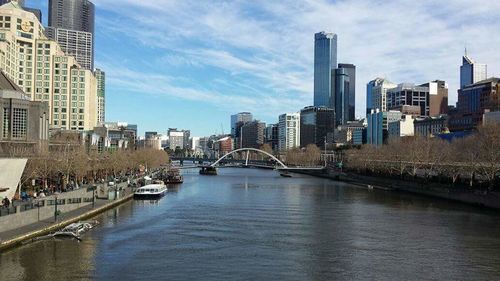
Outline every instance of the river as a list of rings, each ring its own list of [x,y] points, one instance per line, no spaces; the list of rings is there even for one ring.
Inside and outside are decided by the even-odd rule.
[[[17,248],[0,255],[0,280],[245,280],[500,280],[500,214],[452,202],[406,194],[368,190],[340,182],[304,176],[282,178],[274,171],[251,169],[219,169],[219,176],[200,176],[193,172],[186,174],[184,184],[168,193],[166,197],[158,201],[131,201],[98,217],[101,225],[84,235],[82,242],[68,240],[42,241]]]

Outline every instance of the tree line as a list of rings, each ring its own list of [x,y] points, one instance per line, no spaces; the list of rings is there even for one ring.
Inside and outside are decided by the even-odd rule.
[[[498,184],[500,172],[500,124],[490,124],[478,128],[471,136],[447,141],[437,138],[419,137],[399,138],[389,139],[388,145],[376,146],[365,145],[358,149],[347,150],[345,154],[346,158],[345,167],[358,173],[381,175],[404,178],[419,178],[427,180],[436,180],[453,184],[461,183],[470,186],[487,186],[491,189]]]

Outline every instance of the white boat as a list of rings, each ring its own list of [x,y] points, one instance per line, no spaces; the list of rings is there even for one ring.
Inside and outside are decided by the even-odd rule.
[[[166,194],[167,190],[167,189],[166,185],[161,181],[159,181],[152,184],[149,184],[139,188],[134,192],[134,199],[157,199],[162,197]]]
[[[73,223],[60,230],[56,232],[51,235],[53,237],[67,237],[79,239],[80,235],[87,231],[88,231],[98,224],[98,222],[96,221],[82,221],[84,222]]]

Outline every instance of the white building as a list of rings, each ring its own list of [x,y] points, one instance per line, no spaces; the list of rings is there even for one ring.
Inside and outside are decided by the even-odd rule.
[[[413,136],[415,135],[414,126],[414,122],[416,118],[415,116],[411,115],[401,115],[401,120],[388,123],[388,129],[389,137],[404,137]]]
[[[388,111],[387,104],[387,91],[390,89],[396,88],[398,84],[395,84],[389,81],[384,79],[380,79],[377,84],[372,89],[372,101],[373,103],[371,108],[375,109],[379,109],[383,112]]]
[[[300,147],[300,113],[287,113],[279,116],[278,131],[278,147],[281,151],[290,149]]]
[[[175,150],[176,148],[183,149],[184,147],[184,132],[180,131],[170,131],[169,134],[169,147],[171,150]]]
[[[46,32],[47,36],[52,40],[58,42],[61,48],[65,54],[73,56],[82,67],[89,70],[93,70],[93,37],[92,33],[88,32],[67,29],[61,28],[47,27]]]

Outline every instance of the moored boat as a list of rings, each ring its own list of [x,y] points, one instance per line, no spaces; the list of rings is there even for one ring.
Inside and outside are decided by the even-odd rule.
[[[146,185],[137,189],[134,193],[134,199],[157,199],[162,197],[166,194],[167,190],[167,188],[163,181],[156,181],[156,182],[152,184]]]
[[[168,184],[178,184],[183,183],[183,177],[178,169],[172,169],[168,171],[165,178],[165,183]]]
[[[205,166],[207,167],[199,167],[201,168],[199,173],[201,174],[199,175],[217,175],[217,169],[215,167],[209,166]]]

